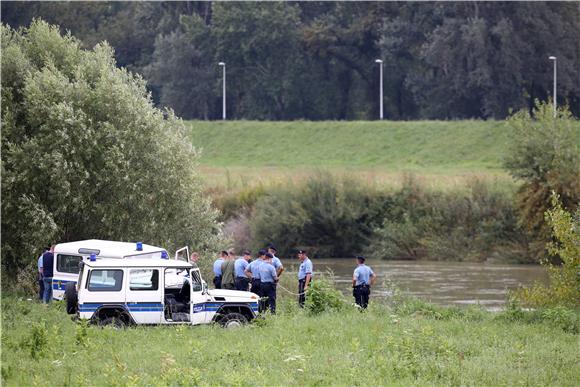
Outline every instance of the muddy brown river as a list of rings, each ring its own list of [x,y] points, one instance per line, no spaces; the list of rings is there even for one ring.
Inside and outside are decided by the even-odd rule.
[[[538,265],[492,264],[480,263],[413,261],[396,261],[374,260],[368,259],[367,263],[378,276],[371,297],[387,297],[391,295],[389,282],[393,283],[401,290],[410,295],[441,305],[479,305],[489,310],[500,310],[504,306],[508,290],[515,289],[520,285],[530,285],[537,281],[546,283],[548,278],[546,269]],[[352,273],[356,265],[354,259],[312,259],[314,266],[315,274],[331,271],[338,288],[350,295]],[[298,271],[298,260],[288,263],[285,259],[284,264],[293,271]]]

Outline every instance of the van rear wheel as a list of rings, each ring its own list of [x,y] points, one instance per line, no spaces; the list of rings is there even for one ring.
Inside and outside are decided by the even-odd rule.
[[[75,314],[78,309],[78,294],[76,288],[76,284],[71,282],[66,284],[65,289],[66,310],[68,314]]]
[[[239,313],[227,313],[219,322],[221,326],[228,329],[231,328],[236,328],[241,327],[247,324],[248,322],[247,318],[243,315]]]
[[[98,321],[98,326],[105,327],[105,326],[109,326],[116,329],[120,329],[125,327],[125,324],[123,320],[117,317],[108,317]]]

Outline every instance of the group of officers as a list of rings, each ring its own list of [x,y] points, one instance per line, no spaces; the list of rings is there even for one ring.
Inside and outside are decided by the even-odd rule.
[[[276,256],[277,250],[271,243],[264,249],[260,249],[253,261],[250,250],[244,250],[241,257],[236,258],[233,250],[222,251],[219,258],[213,264],[214,277],[213,282],[216,289],[227,289],[245,291],[249,290],[261,297],[265,298],[265,306],[275,315],[276,305],[277,284],[281,275],[285,269],[280,259]],[[365,258],[361,256],[356,256],[357,266],[354,271],[352,280],[353,294],[356,304],[365,309],[369,303],[370,289],[376,280],[376,276],[370,267],[365,264]],[[312,280],[313,265],[305,250],[298,250],[298,258],[300,262],[298,273],[298,302],[300,307],[304,307],[308,287]]]

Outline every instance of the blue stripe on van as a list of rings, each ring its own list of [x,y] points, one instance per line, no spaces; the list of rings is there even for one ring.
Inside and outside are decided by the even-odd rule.
[[[163,312],[163,304],[159,303],[128,303],[128,304],[121,305],[130,312]],[[104,305],[120,305],[118,304],[113,304],[91,303],[79,304],[79,312],[95,312],[99,308]]]
[[[55,279],[53,278],[52,282],[52,286],[53,290],[65,290],[67,282],[68,283],[77,283],[77,281],[71,280],[65,280]]]

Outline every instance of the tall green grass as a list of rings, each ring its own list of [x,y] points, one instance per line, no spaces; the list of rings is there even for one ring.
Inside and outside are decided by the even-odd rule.
[[[564,314],[577,323],[577,313],[537,314],[537,319],[526,318],[529,312],[513,311],[496,314],[474,309],[465,310],[440,308],[416,301],[386,307],[373,302],[365,314],[349,307],[339,313],[327,312],[314,316],[296,307],[295,301],[282,302],[278,314],[248,327],[228,331],[214,326],[192,327],[138,327],[121,330],[103,329],[72,322],[59,302],[47,307],[38,303],[4,296],[2,312],[2,383],[6,386],[53,385],[65,386],[218,385],[262,386],[267,385],[459,385],[513,385],[572,386],[578,383],[578,335],[553,323]]]

